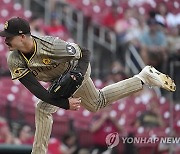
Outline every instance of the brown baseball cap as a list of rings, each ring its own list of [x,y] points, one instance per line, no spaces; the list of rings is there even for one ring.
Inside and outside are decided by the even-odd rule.
[[[3,37],[11,37],[22,34],[30,34],[30,26],[28,22],[28,21],[25,20],[25,19],[18,17],[14,17],[16,18],[12,18],[5,22],[4,26],[4,30],[0,32],[0,36]]]

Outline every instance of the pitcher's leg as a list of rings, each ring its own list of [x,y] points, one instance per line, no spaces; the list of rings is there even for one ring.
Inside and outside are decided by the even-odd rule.
[[[82,102],[81,103],[84,107],[90,111],[95,112],[104,107],[108,104],[113,102],[124,97],[129,95],[142,89],[142,84],[140,79],[136,77],[133,77],[126,80],[121,81],[111,85],[107,86],[100,90],[97,90],[93,82],[90,77],[89,77],[75,94],[74,96],[77,97],[81,97]]]
[[[36,128],[34,141],[33,146],[32,153],[30,154],[45,154],[47,153],[48,143],[50,136],[52,128],[53,120],[52,113],[56,112],[58,108],[54,106],[41,101],[37,104],[35,115],[35,122]]]
[[[82,97],[82,105],[88,109],[90,111],[94,111],[94,112],[104,107],[108,104],[127,96],[140,90],[143,88],[142,82],[147,85],[150,86],[155,86],[160,87],[172,92],[176,90],[176,86],[173,80],[167,75],[160,72],[153,67],[151,66],[147,66],[143,68],[143,69],[140,73],[131,78],[110,85],[103,88],[104,89],[98,90],[96,89],[90,77],[88,77],[81,87],[78,90],[75,94],[76,95]]]
[[[101,90],[103,93],[105,97],[107,102],[110,103],[127,96],[138,91],[142,90],[143,86],[141,81],[140,79],[136,77],[133,77],[128,79],[109,85],[105,87]]]
[[[77,90],[77,92],[72,96],[75,97],[81,97],[81,105],[87,109],[88,110],[92,112],[96,112],[96,108],[99,101],[101,101],[101,97],[98,88],[97,90],[91,78],[89,77],[88,77],[81,87]]]

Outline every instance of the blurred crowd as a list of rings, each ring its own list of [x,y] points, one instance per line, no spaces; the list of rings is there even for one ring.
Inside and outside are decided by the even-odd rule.
[[[70,3],[74,7],[82,11],[84,15],[91,19],[92,22],[99,25],[99,27],[106,27],[112,30],[116,33],[118,42],[118,46],[116,55],[118,60],[123,64],[125,63],[124,58],[126,49],[130,43],[135,46],[142,58],[145,64],[152,65],[161,70],[167,71],[168,66],[171,60],[177,59],[179,58],[180,44],[180,5],[178,1],[174,0],[139,0],[141,1],[133,0],[91,0],[67,0],[67,3]]]
[[[99,27],[105,27],[113,30],[117,37],[117,45],[116,58],[123,66],[125,63],[125,53],[127,48],[129,44],[133,45],[139,53],[141,57],[146,65],[152,65],[158,69],[162,71],[169,72],[169,66],[171,61],[179,60],[180,42],[180,6],[177,0],[158,0],[140,1],[128,0],[130,1],[122,0],[79,0],[54,0],[51,5],[52,9],[51,18],[50,24],[47,25],[41,16],[36,15],[32,13],[31,17],[28,17],[32,30],[32,34],[37,35],[50,35],[59,37],[67,41],[76,41],[71,34],[72,30],[67,28],[60,19],[56,9],[58,2],[64,3],[73,7],[78,10],[80,10],[84,13],[84,17],[90,19],[90,22],[95,23],[99,25]],[[80,35],[86,35],[85,33]]]
[[[168,4],[164,1],[156,4],[156,8],[147,8],[146,13],[143,12],[139,7],[135,6],[131,8],[128,8],[124,10],[123,14],[118,14],[118,10],[119,6],[115,5],[111,13],[104,17],[103,24],[113,29],[117,35],[119,44],[120,52],[126,51],[126,47],[127,47],[129,43],[133,44],[138,51],[142,58],[145,64],[151,65],[155,67],[160,70],[167,71],[167,67],[172,58],[178,58],[180,50],[180,8],[178,9],[179,11],[175,14],[172,13],[173,10],[168,10]],[[122,57],[122,53],[116,53],[121,57]]]

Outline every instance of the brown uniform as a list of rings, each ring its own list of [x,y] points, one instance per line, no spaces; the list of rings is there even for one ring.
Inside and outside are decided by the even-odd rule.
[[[36,37],[32,36],[34,41],[35,47],[35,51],[29,60],[22,53],[18,51],[13,51],[9,53],[8,59],[8,63],[10,71],[11,71],[12,79],[19,79],[24,76],[30,71],[34,74],[37,80],[41,81],[50,82],[58,77],[62,74],[72,69],[77,64],[77,60],[81,57],[81,51],[78,45],[74,43],[69,43],[62,40],[58,38],[48,36],[40,37]],[[95,112],[104,107],[108,104],[142,89],[142,85],[141,80],[136,77],[133,77],[123,81],[107,86],[101,90],[97,90],[94,85],[90,77],[90,65],[87,71],[83,82],[80,88],[75,92],[74,97],[81,97],[81,105],[91,112]],[[50,136],[52,128],[53,119],[52,118],[52,114],[58,110],[58,107],[52,105],[42,101],[43,100],[39,100],[36,109],[36,113],[35,117],[36,121],[36,125],[35,140],[33,146],[32,154],[46,154],[47,150],[48,143]]]

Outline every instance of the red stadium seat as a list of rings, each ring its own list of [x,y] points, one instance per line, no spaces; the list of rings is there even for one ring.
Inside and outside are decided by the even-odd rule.
[[[53,116],[53,123],[52,134],[53,136],[57,136],[61,137],[66,133],[69,131],[70,123],[69,118],[66,114],[66,116],[59,116],[55,115],[57,116]]]
[[[72,112],[73,115],[73,119],[74,127],[78,129],[83,129],[85,130],[89,128],[89,125],[92,119],[92,113],[91,113],[85,109],[84,108],[80,108],[80,110],[78,111]]]
[[[30,125],[33,126],[35,125],[35,109],[32,108],[26,107],[26,110],[23,112],[23,120]],[[27,109],[28,108],[28,111]]]
[[[92,147],[92,136],[89,130],[85,130],[77,129],[76,131],[78,138],[79,144],[83,147],[87,147],[88,148]]]

